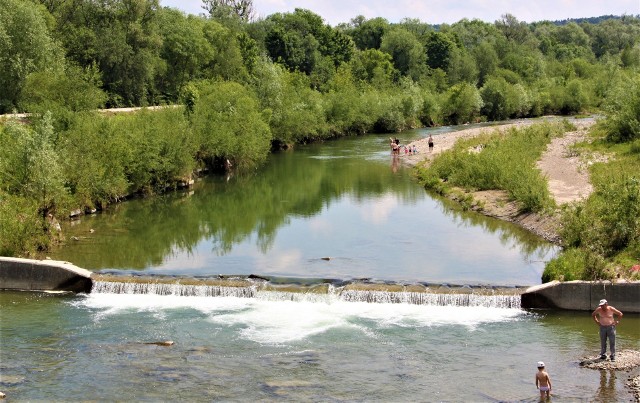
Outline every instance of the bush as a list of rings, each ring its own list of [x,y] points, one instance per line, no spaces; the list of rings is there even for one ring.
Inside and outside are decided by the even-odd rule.
[[[566,250],[557,257],[548,262],[542,276],[542,282],[547,282],[555,280],[563,281],[584,280],[590,281],[601,280],[609,280],[613,278],[612,272],[607,270],[605,261],[603,257],[597,254],[584,249],[571,248]]]
[[[423,173],[423,184],[428,187],[436,182],[428,177],[436,177],[451,185],[480,190],[501,189],[509,193],[510,198],[519,202],[522,211],[539,211],[553,205],[547,186],[546,181],[535,167],[535,163],[552,137],[563,128],[559,125],[542,124],[518,130],[513,129],[503,133],[498,132],[491,135],[477,137],[469,140],[457,142],[453,149],[439,155],[428,169],[429,174]],[[479,148],[480,152],[469,152],[469,150]]]
[[[626,142],[640,138],[640,80],[637,79],[632,82],[627,82],[617,87],[607,98],[605,105],[605,113],[607,118],[602,124],[607,132],[607,140],[616,143]]]
[[[38,209],[36,203],[29,199],[10,195],[0,190],[0,256],[12,256],[23,257],[30,256],[33,251],[42,250],[46,249],[49,245],[50,241],[47,233],[47,222],[37,213]]]

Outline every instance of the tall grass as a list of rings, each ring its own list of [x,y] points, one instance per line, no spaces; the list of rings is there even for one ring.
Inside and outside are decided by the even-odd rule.
[[[520,129],[512,128],[504,131],[496,130],[491,133],[460,141],[451,149],[438,156],[428,168],[418,168],[418,176],[426,187],[444,193],[451,186],[460,187],[470,190],[505,190],[511,199],[518,202],[522,212],[534,212],[553,207],[554,203],[550,195],[545,178],[535,165],[551,139],[562,134],[565,128],[560,124],[543,123]]]
[[[601,137],[588,146],[590,150],[609,155],[608,161],[594,164],[590,169],[590,175],[594,190],[590,197],[582,202],[566,208],[563,213],[561,236],[567,250],[547,265],[543,275],[543,280],[578,279],[584,280],[611,279],[618,275],[632,279],[640,279],[640,274],[632,272],[631,267],[640,262],[640,168],[640,148],[637,140],[628,142],[611,141],[610,127],[605,125],[605,130],[595,130],[595,137]]]

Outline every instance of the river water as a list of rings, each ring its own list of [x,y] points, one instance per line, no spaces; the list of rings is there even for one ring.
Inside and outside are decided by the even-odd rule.
[[[537,361],[545,361],[554,385],[554,399],[610,401],[632,399],[623,384],[632,373],[588,370],[578,366],[580,358],[598,353],[598,331],[587,312],[526,311],[515,307],[487,304],[463,306],[447,303],[374,303],[366,298],[346,299],[338,293],[295,295],[282,292],[257,292],[248,297],[159,295],[147,290],[136,294],[107,287],[89,295],[1,292],[0,297],[0,390],[16,401],[73,401],[78,400],[183,401],[538,401],[534,381]],[[189,191],[122,203],[106,213],[85,217],[63,228],[67,244],[49,255],[88,269],[132,278],[141,275],[203,278],[254,274],[270,279],[272,283],[340,283],[358,279],[396,284],[416,283],[481,288],[539,285],[544,262],[558,253],[555,247],[511,225],[460,210],[457,206],[426,193],[411,176],[411,171],[390,159],[387,136],[372,135],[312,145],[273,155],[265,168],[253,174],[203,178]],[[640,317],[627,314],[618,330],[618,349],[640,349]],[[402,132],[402,142],[441,132],[455,128]],[[146,343],[173,340],[171,347]]]

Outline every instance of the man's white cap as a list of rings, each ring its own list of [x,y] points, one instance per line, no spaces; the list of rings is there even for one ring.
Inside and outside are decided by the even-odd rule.
[[[605,299],[601,299],[599,303],[599,306],[601,306],[605,304],[607,304],[607,300]]]
[[[537,363],[537,367],[540,368],[546,367],[545,366],[544,362],[541,361]]]

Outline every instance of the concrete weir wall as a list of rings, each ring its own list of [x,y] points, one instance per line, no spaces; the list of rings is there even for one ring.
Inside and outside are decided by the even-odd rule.
[[[0,257],[0,289],[9,290],[50,291],[64,291],[81,292],[90,293],[92,283],[91,278],[91,272],[87,270],[79,268],[67,262],[48,260],[37,260],[14,258]]]
[[[521,307],[526,308],[540,308],[591,311],[598,307],[600,299],[607,299],[610,304],[624,313],[640,313],[640,282],[614,283],[607,281],[598,282],[576,281],[560,282],[555,281],[537,286],[528,288],[521,296]]]

